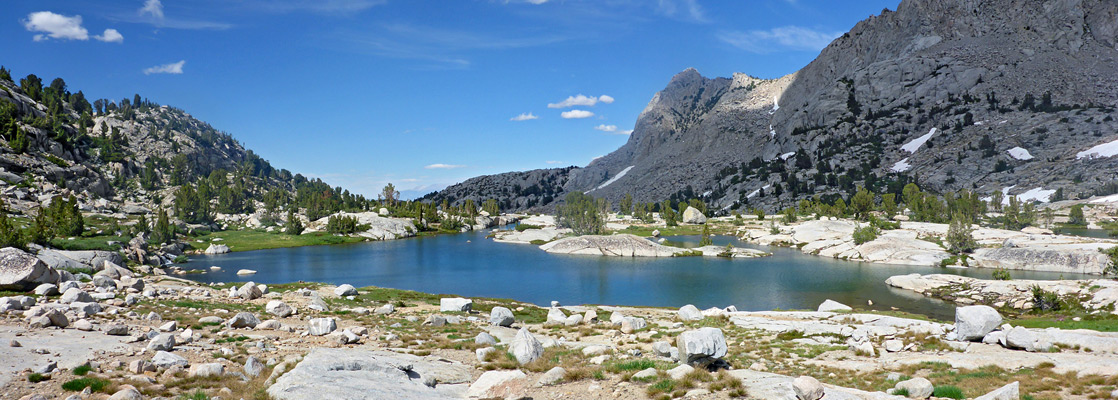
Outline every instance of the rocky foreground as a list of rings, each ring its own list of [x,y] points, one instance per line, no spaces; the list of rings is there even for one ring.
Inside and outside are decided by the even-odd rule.
[[[124,399],[165,398],[406,398],[688,398],[835,399],[923,398],[956,390],[968,397],[988,399],[1107,397],[1118,381],[1118,334],[1079,330],[1031,329],[1006,325],[997,311],[985,306],[959,307],[954,324],[861,311],[828,300],[815,311],[741,312],[732,306],[702,310],[689,304],[677,310],[599,306],[538,306],[502,300],[470,299],[377,288],[332,287],[313,284],[207,286],[164,276],[147,276],[104,260],[90,280],[63,275],[28,254],[6,248],[0,258],[0,285],[16,290],[0,300],[0,382],[5,388],[2,398],[101,398]]]

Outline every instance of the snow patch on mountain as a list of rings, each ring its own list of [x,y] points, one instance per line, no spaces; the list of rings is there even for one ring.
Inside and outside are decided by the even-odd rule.
[[[933,127],[928,133],[917,138],[903,145],[902,145],[901,149],[910,153],[914,153],[924,144],[936,133],[937,129]]]
[[[1097,145],[1087,150],[1077,153],[1076,158],[1079,159],[1087,159],[1099,157],[1110,157],[1118,154],[1118,140],[1113,141]]]
[[[591,191],[601,189],[610,185],[626,175],[634,166],[630,166],[620,171],[620,172],[612,178],[601,184]]]
[[[890,170],[894,172],[904,172],[908,170],[911,166],[908,162],[910,158],[904,158],[893,165]]]

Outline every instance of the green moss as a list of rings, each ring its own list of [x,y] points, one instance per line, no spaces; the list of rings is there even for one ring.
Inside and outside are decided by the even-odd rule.
[[[88,377],[86,378],[80,378],[69,381],[62,384],[62,389],[69,391],[81,391],[88,387],[94,392],[102,392],[107,388],[110,383],[108,380],[97,378]]]

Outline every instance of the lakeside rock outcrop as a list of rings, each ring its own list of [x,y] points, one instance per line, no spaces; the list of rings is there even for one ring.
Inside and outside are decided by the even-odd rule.
[[[1006,307],[1021,310],[1030,310],[1035,306],[1033,288],[1039,289],[1044,292],[1070,297],[1089,310],[1102,310],[1118,304],[1118,281],[1107,279],[1079,280],[989,280],[946,274],[932,274],[924,275],[914,274],[892,276],[884,282],[891,287],[907,290],[927,296],[954,302],[961,305],[986,304],[998,308]]]
[[[642,237],[629,234],[616,234],[614,235],[588,235],[564,238],[540,246],[541,249],[549,253],[633,257],[658,257],[691,256],[695,251],[704,256],[718,256],[751,258],[767,256],[771,254],[759,250],[743,248],[731,248],[727,254],[727,247],[715,246],[706,246],[693,249],[688,249],[665,246]]]

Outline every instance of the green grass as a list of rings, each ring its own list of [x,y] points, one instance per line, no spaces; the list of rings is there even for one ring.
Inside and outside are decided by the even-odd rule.
[[[244,341],[250,339],[246,336],[238,336],[234,337],[230,337],[221,339],[214,340],[216,344],[227,343],[232,343]]]
[[[88,387],[94,392],[103,392],[110,383],[108,380],[97,378],[79,378],[61,384],[63,389],[69,391],[81,391]]]
[[[204,391],[198,390],[188,394],[183,394],[178,397],[179,400],[209,400],[209,397]]]
[[[45,375],[38,373],[33,373],[28,376],[28,381],[32,383],[36,383],[47,380],[48,379]]]
[[[1040,329],[1052,327],[1063,329],[1087,329],[1102,332],[1118,332],[1118,318],[1087,319],[1090,317],[1084,317],[1079,321],[1073,321],[1071,316],[1040,316],[1036,317],[1022,316],[1021,318],[1015,319],[1008,319],[1006,322],[1012,325]]]
[[[661,236],[699,235],[702,233],[703,225],[684,225],[673,227],[653,227],[631,225],[625,229],[614,231],[616,233],[632,234],[637,236],[648,237],[652,236],[652,232],[656,230],[660,231]],[[711,225],[711,230],[714,231],[721,227]]]
[[[297,236],[278,233],[272,233],[261,230],[232,230],[228,231],[214,232],[208,234],[189,238],[188,243],[197,240],[202,240],[206,243],[191,243],[198,246],[207,246],[215,238],[222,238],[221,244],[227,245],[232,252],[292,247],[356,243],[366,241],[366,238],[331,235],[323,232],[309,233]]]
[[[933,396],[935,397],[957,399],[966,399],[966,397],[961,389],[955,386],[951,385],[942,385],[940,386],[935,386],[933,390]]]
[[[74,368],[72,371],[73,375],[83,376],[89,373],[92,369],[87,363],[86,365],[82,365]]]
[[[896,396],[908,397],[910,393],[909,392],[907,388],[901,388],[899,389],[895,389],[893,393],[892,394]]]
[[[121,249],[121,245],[109,245],[108,242],[113,241],[120,243],[127,243],[129,238],[125,237],[105,235],[96,235],[94,236],[86,236],[76,237],[72,240],[65,238],[56,238],[51,241],[51,246],[63,250],[93,250],[116,251]]]

